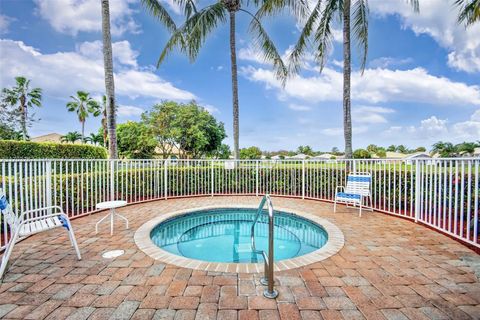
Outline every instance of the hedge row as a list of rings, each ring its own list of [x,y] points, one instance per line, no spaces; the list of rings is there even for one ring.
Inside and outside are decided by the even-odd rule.
[[[80,144],[79,145],[73,144],[47,143],[42,143],[26,141],[0,140],[0,159],[107,159],[107,154],[106,149],[102,147]]]

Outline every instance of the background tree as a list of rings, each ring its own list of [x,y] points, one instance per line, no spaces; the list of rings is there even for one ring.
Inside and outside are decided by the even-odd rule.
[[[81,124],[81,138],[83,142],[85,138],[84,134],[85,128],[85,122],[89,115],[91,114],[95,117],[99,116],[101,113],[99,104],[91,97],[90,97],[89,93],[82,91],[77,91],[76,96],[69,96],[73,101],[68,102],[66,106],[69,112],[76,112],[78,119]]]
[[[339,151],[338,147],[334,147],[331,149],[331,153],[335,155],[339,153]]]
[[[262,25],[260,20],[263,16],[276,13],[286,7],[290,7],[295,14],[303,15],[305,8],[304,0],[255,0],[251,1],[237,0],[220,0],[201,8],[197,8],[198,2],[191,0],[174,0],[182,9],[185,14],[185,22],[178,29],[162,2],[157,0],[142,0],[147,10],[162,22],[172,34],[159,58],[159,65],[174,48],[178,48],[193,61],[197,58],[200,50],[206,39],[215,29],[219,25],[227,22],[227,16],[229,22],[232,93],[234,156],[237,160],[239,156],[239,110],[236,44],[236,21],[237,13],[244,13],[250,18],[250,32],[254,38],[253,43],[262,54],[265,61],[272,62],[278,78],[285,79],[287,75],[287,70],[275,46]],[[247,11],[249,7],[259,9],[254,13]]]
[[[82,139],[82,134],[76,131],[74,132],[69,132],[61,137],[61,142],[74,143],[77,141],[83,140]]]
[[[479,144],[475,142],[462,142],[464,143],[460,143],[454,146],[455,152],[461,154],[465,153],[469,154],[473,154],[475,150],[475,148],[480,147],[480,144]]]
[[[116,124],[116,110],[115,95],[113,69],[112,48],[110,25],[110,21],[109,0],[101,0],[102,18],[102,32],[104,65],[106,96],[107,125],[109,140],[108,146],[110,159],[116,159],[118,154],[117,149]]]
[[[260,159],[262,154],[262,152],[258,147],[252,146],[250,147],[241,149],[240,152],[240,158],[243,159],[252,159],[250,160],[256,159]]]
[[[397,152],[405,154],[408,153],[408,150],[406,146],[402,145],[398,145],[397,147],[396,145],[396,150]]]
[[[322,72],[331,49],[332,37],[332,26],[335,16],[339,17],[343,25],[343,118],[345,149],[345,158],[352,158],[352,131],[351,108],[351,31],[353,31],[354,38],[360,53],[361,70],[362,75],[366,65],[368,46],[368,0],[321,0],[317,0],[308,17],[304,17],[305,22],[299,38],[289,56],[290,69],[298,73],[302,64],[302,58],[307,48],[310,38],[313,38],[314,56],[320,67],[320,72]],[[418,0],[409,0],[416,12],[419,9]]]
[[[4,88],[2,91],[1,103],[3,107],[8,106],[15,108],[14,114],[18,115],[20,125],[23,137],[23,140],[27,140],[28,135],[27,128],[34,119],[33,116],[28,116],[28,108],[33,108],[34,106],[41,107],[42,92],[42,88],[34,88],[30,89],[30,80],[20,76],[15,78],[16,84],[13,88]]]
[[[188,104],[184,104],[177,109],[178,113],[175,118],[173,130],[176,142],[184,157],[199,158],[218,149],[226,135],[223,123],[219,122],[206,110],[193,101]]]
[[[314,153],[311,147],[307,145],[308,146],[299,146],[297,149],[297,153],[305,154],[306,155],[313,156],[314,154]]]
[[[214,151],[213,156],[214,157],[217,159],[229,159],[231,155],[231,150],[229,145],[225,144],[221,144],[218,149]]]
[[[455,5],[460,9],[458,17],[458,22],[466,26],[470,26],[476,22],[480,21],[480,0],[455,0]]]
[[[6,124],[0,122],[0,140],[22,140],[23,138],[23,133],[20,131],[15,130],[13,127]],[[27,139],[29,138],[27,135]]]
[[[397,149],[398,148],[394,145],[390,145],[386,150],[386,151],[391,152],[395,152]]]
[[[129,121],[125,123],[117,125],[118,150],[121,157],[132,159],[149,159],[153,157],[157,143],[155,139],[144,123]]]
[[[436,143],[432,146],[431,154],[437,154],[437,153],[442,157],[451,157],[455,156],[455,150],[456,152],[454,145],[452,144],[453,143],[440,141]]]
[[[371,156],[370,152],[364,149],[356,149],[353,153],[353,158],[356,159],[370,159],[371,157]]]
[[[104,145],[104,138],[102,134],[100,133],[96,134],[94,133],[90,133],[90,135],[84,139],[85,141],[95,145]]]
[[[426,148],[424,147],[417,147],[415,150],[415,152],[426,152]]]
[[[177,147],[177,137],[178,131],[175,130],[176,122],[176,118],[180,111],[181,105],[176,102],[170,101],[163,101],[162,103],[154,105],[151,110],[142,114],[142,120],[145,124],[150,132],[157,141],[158,147],[161,152],[164,159],[167,159],[171,154],[174,147]]]

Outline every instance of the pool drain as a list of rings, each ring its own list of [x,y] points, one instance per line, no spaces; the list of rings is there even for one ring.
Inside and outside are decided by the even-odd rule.
[[[106,259],[110,259],[118,257],[124,254],[126,252],[123,250],[113,250],[105,252],[102,255],[102,257]]]

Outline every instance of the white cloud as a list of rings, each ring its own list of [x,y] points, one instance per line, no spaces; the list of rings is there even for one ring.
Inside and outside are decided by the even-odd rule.
[[[130,43],[125,40],[124,41],[114,42],[112,45],[113,59],[120,65],[127,65],[133,67],[137,67],[137,58],[139,53],[131,49]],[[84,42],[76,46],[76,50],[83,56],[96,60],[100,60],[103,59],[103,55],[102,51],[103,45],[101,41],[97,40],[92,42]]]
[[[4,34],[9,32],[9,27],[11,22],[15,21],[17,19],[1,14],[0,15],[0,34]]]
[[[480,105],[480,87],[472,86],[459,82],[455,82],[447,78],[432,75],[422,68],[418,68],[407,70],[393,70],[376,68],[378,69],[366,69],[363,76],[358,72],[352,72],[352,99],[372,103],[378,103],[395,101],[424,103],[440,105]],[[343,76],[341,72],[326,67],[320,75],[307,77],[298,76],[289,80],[284,89],[271,70],[249,66],[241,69],[242,74],[251,81],[263,83],[267,89],[276,89],[279,99],[283,101],[289,98],[301,99],[310,103],[324,101],[342,101]]]
[[[459,122],[454,124],[452,130],[456,137],[461,140],[463,139],[465,140],[476,141],[480,140],[480,109],[475,111],[472,115],[469,120],[463,122]]]
[[[386,57],[382,57],[374,59],[368,63],[371,68],[385,68],[393,66],[399,66],[411,63],[413,62],[413,58],[403,58]]]
[[[73,0],[34,0],[37,6],[37,13],[44,19],[58,32],[76,35],[80,32],[97,32],[101,31],[101,3],[97,0],[85,0],[81,1]],[[111,31],[113,35],[120,35],[127,31],[133,33],[139,32],[139,27],[132,18],[134,11],[129,7],[136,0],[116,0],[110,2],[110,9]]]
[[[202,104],[202,107],[211,114],[218,113],[221,111],[216,107],[212,105],[208,104]]]
[[[430,36],[442,46],[451,51],[448,55],[448,63],[450,67],[468,72],[480,72],[480,24],[473,25],[466,29],[457,23],[458,8],[453,6],[453,1],[436,1],[430,0],[424,1],[420,1],[420,13],[414,13],[407,1],[395,1],[373,0],[370,3],[371,12],[380,16],[395,14],[401,18],[404,28],[408,28],[417,34],[426,34]]]
[[[81,48],[85,49],[85,46],[97,47],[91,43],[77,45],[77,51],[69,52],[59,52],[48,54],[44,54],[20,41],[0,40],[0,51],[4,57],[0,61],[0,69],[2,73],[0,80],[0,87],[10,86],[15,76],[22,75],[32,79],[32,84],[43,88],[46,95],[64,98],[78,90],[85,90],[95,94],[104,94],[104,79],[103,60],[92,50],[90,55],[85,55]],[[114,44],[118,52],[124,49],[125,53],[114,58],[122,67],[116,68],[115,79],[116,93],[121,96],[127,96],[132,98],[145,97],[157,100],[165,99],[186,100],[194,99],[195,95],[187,91],[177,88],[172,84],[164,80],[151,71],[136,68],[137,63],[133,59],[132,51],[128,54],[131,45],[121,44]]]
[[[117,110],[118,115],[121,116],[125,117],[136,116],[140,116],[144,111],[143,109],[138,107],[125,105],[120,105]]]
[[[357,106],[359,107],[354,106],[352,109],[352,117],[356,123],[373,124],[387,123],[388,122],[384,115],[389,114],[396,112],[392,109],[383,107],[375,106]]]
[[[441,119],[436,116],[432,116],[428,118],[420,121],[419,125],[401,126],[393,126],[383,132],[385,136],[399,138],[406,141],[411,140],[419,140],[426,141],[432,143],[439,140],[445,139],[449,140],[453,137],[448,137],[449,134],[448,121],[447,119]]]
[[[310,111],[312,108],[309,106],[303,105],[292,103],[288,105],[288,108],[295,111]]]

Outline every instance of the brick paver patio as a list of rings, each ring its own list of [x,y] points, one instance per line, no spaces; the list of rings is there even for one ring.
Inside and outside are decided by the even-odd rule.
[[[446,319],[480,319],[480,283],[474,271],[480,267],[479,256],[464,246],[447,237],[412,222],[378,213],[366,213],[358,219],[357,211],[343,207],[334,215],[332,205],[314,201],[273,198],[274,205],[306,211],[330,220],[342,230],[345,236],[345,246],[339,253],[330,258],[302,268],[276,273],[276,287],[281,295],[275,300],[268,300],[262,296],[263,287],[258,282],[260,274],[235,274],[198,271],[163,264],[147,256],[136,247],[133,237],[136,229],[146,221],[165,212],[186,208],[237,203],[258,205],[259,197],[206,197],[152,202],[123,208],[118,211],[130,220],[131,228],[125,231],[122,220],[117,222],[114,236],[110,236],[108,225],[103,225],[99,234],[95,235],[94,224],[105,212],[72,221],[84,260],[77,261],[68,241],[67,234],[59,229],[32,237],[17,245],[12,258],[13,264],[0,287],[0,318],[55,319],[236,319]],[[126,254],[115,259],[103,259],[100,254],[111,249],[124,249]]]

